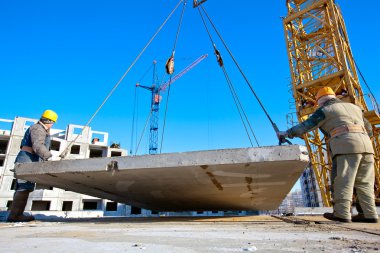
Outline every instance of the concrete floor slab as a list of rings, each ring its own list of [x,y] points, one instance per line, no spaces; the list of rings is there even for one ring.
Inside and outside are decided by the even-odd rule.
[[[19,164],[15,166],[16,177],[34,182],[132,205],[143,208],[157,211],[224,210],[272,210],[277,208],[300,176],[309,161],[306,147],[297,145],[277,146],[253,148],[230,149],[127,157],[96,158],[77,160],[65,160],[39,163]]]

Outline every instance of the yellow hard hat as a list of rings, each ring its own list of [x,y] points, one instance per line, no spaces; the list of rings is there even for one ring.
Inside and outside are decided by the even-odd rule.
[[[55,111],[49,110],[45,110],[41,116],[41,118],[44,118],[52,121],[55,122],[57,121],[58,117],[57,113],[53,112]]]
[[[319,100],[322,97],[328,95],[335,95],[335,92],[331,89],[333,88],[327,87],[323,87],[319,89],[315,97],[317,99],[315,100]]]

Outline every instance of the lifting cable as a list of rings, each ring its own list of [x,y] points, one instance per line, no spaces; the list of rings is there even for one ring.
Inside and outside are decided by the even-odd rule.
[[[259,143],[254,132],[246,113],[242,105],[232,82],[224,66],[223,60],[221,55],[218,49],[217,49],[213,39],[204,19],[203,15],[199,8],[199,4],[198,6],[198,10],[205,28],[208,35],[213,46],[215,55],[216,55],[217,61],[219,65],[222,69],[233,98],[237,109],[244,127],[247,135],[252,147],[253,147],[253,145],[250,134],[247,128],[246,123],[246,121],[254,138],[258,147],[260,147]],[[244,122],[243,116],[244,115],[245,120]]]
[[[179,36],[180,31],[182,24],[183,19],[185,10],[186,8],[187,0],[184,0],[182,11],[179,22],[175,39],[173,46],[172,53],[171,57],[168,60],[166,64],[166,68],[167,72],[170,76],[169,83],[171,83],[172,76],[174,72],[174,57],[175,51]],[[166,101],[164,116],[164,120],[163,124],[162,131],[160,146],[160,153],[162,152],[162,148],[164,139],[164,135],[166,123],[167,114],[169,98],[170,94],[171,85],[169,85],[168,89],[168,93]]]
[[[137,100],[137,86],[135,86],[134,98],[133,115],[132,122],[131,139],[130,151],[130,155],[132,155],[133,151],[132,152],[133,148],[134,135],[135,121],[135,117],[137,113],[136,114]],[[136,123],[137,125],[137,121],[136,119]],[[136,131],[137,133],[137,128]],[[137,143],[137,140],[136,141]]]
[[[359,73],[369,92],[371,96],[372,102],[374,103],[373,107],[374,106],[377,113],[380,113],[380,110],[379,105],[375,97],[366,81],[366,80],[363,75],[359,67],[354,59],[353,60],[355,65],[358,70]]]
[[[228,84],[230,90],[236,106],[238,110],[241,120],[243,123],[245,130],[247,134],[252,147],[253,147],[253,144],[250,135],[248,134],[248,130],[246,125],[243,119],[242,113],[242,111],[248,124],[252,132],[254,138],[258,147],[260,147],[260,145],[252,129],[251,125],[243,108],[239,98],[233,85],[224,66],[222,68]]]
[[[136,116],[137,116],[138,106],[138,95],[137,91],[138,87],[141,82],[152,68],[154,66],[155,62],[152,63],[152,64],[145,72],[140,78],[138,82],[137,82],[135,86],[134,99],[133,113],[132,124],[131,139],[130,152],[131,156],[133,152],[133,147],[134,141],[135,139],[137,143],[137,123],[138,119],[135,120]],[[136,126],[136,137],[134,136],[135,128]]]
[[[271,124],[273,128],[276,133],[280,131],[279,130],[277,126],[273,121],[259,98],[253,88],[248,79],[242,70],[240,66],[233,55],[223,38],[207,13],[203,5],[199,5],[201,6],[200,7],[205,14],[208,20],[214,29],[219,38],[228,52],[233,61],[237,67],[239,71],[245,80],[251,91],[255,97],[264,112]],[[284,139],[280,139],[279,141],[279,145],[280,145],[285,142],[289,144],[291,144],[290,140]]]
[[[126,76],[148,47],[162,29],[167,22],[179,6],[180,4],[183,0],[180,0],[171,12],[157,30],[134,60],[115,85],[91,117],[88,121],[83,127],[80,132],[76,137],[75,139],[71,141],[59,156],[64,159],[67,155],[69,150],[74,142],[76,142],[81,135],[85,128],[89,126],[89,125],[100,110],[108,100]]]

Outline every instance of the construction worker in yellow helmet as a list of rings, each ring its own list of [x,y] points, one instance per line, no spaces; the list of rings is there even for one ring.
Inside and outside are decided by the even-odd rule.
[[[15,163],[23,163],[45,161],[52,157],[50,150],[50,130],[52,126],[58,119],[58,115],[52,110],[45,110],[42,114],[38,122],[27,129],[21,142],[20,150],[16,158]],[[10,222],[28,222],[35,219],[32,215],[23,215],[28,198],[30,192],[34,191],[35,183],[29,182],[21,179],[17,179],[16,184],[16,188],[9,214],[7,220]]]
[[[375,204],[374,187],[375,178],[374,161],[374,152],[370,137],[372,134],[372,127],[368,121],[364,118],[361,108],[351,103],[344,102],[336,98],[334,91],[329,87],[322,87],[318,91],[315,97],[319,107],[307,120],[285,131],[281,131],[277,133],[279,139],[298,137],[300,138],[308,132],[319,128],[327,138],[329,143],[331,156],[333,161],[332,180],[334,206],[333,207],[333,213],[325,213],[324,217],[330,220],[345,222],[359,222],[378,223],[378,216]],[[364,214],[361,214],[351,217],[351,206],[354,187]]]

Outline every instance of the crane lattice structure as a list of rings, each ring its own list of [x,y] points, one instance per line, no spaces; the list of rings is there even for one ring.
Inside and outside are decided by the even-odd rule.
[[[359,80],[344,21],[339,8],[333,0],[287,0],[288,15],[283,21],[292,81],[292,91],[296,106],[297,117],[299,122],[306,120],[310,114],[317,110],[315,96],[319,88],[323,86],[330,86],[342,100],[353,103],[363,108],[365,116],[373,126],[374,132],[373,143],[375,150],[375,195],[378,199],[380,194],[379,159],[380,150],[379,143],[379,129],[380,119],[377,104],[372,106],[377,110],[369,110]],[[304,139],[309,152],[311,163],[321,194],[324,206],[331,206],[330,179],[332,165],[328,150],[328,144],[325,136],[318,130],[305,134]]]

